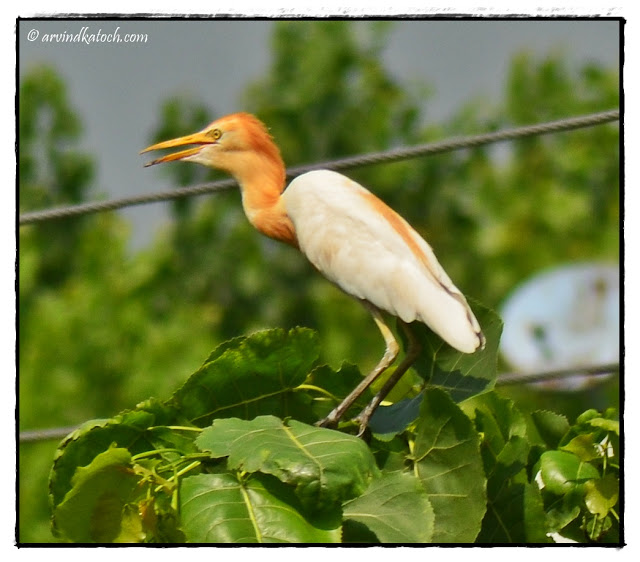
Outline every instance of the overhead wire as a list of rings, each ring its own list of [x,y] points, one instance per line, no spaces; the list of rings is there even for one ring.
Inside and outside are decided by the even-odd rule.
[[[287,176],[292,177],[317,169],[341,170],[363,166],[391,162],[420,156],[476,147],[492,143],[573,130],[602,124],[620,119],[619,109],[574,117],[475,135],[459,137],[407,147],[403,147],[306,165],[287,168]],[[20,226],[76,216],[114,210],[127,207],[208,194],[236,187],[236,180],[222,180],[178,189],[166,190],[148,194],[87,203],[24,213],[19,218]],[[496,386],[531,383],[577,375],[576,369],[565,369],[538,373],[510,373],[499,376],[496,381]],[[19,433],[19,442],[24,443],[62,439],[77,427],[55,428],[24,431]],[[580,369],[580,374],[596,376],[610,374],[619,370],[619,364],[607,364]]]
[[[580,367],[547,371],[535,373],[523,373],[515,372],[498,375],[495,382],[496,387],[511,385],[516,385],[555,380],[577,376],[584,376],[595,377],[611,375],[619,372],[620,367],[619,363],[608,363],[608,364]],[[46,429],[26,430],[19,433],[19,443],[30,443],[42,441],[61,440],[78,428],[78,425]]]
[[[287,168],[287,177],[293,177],[312,170],[319,169],[341,170],[363,166],[392,162],[421,156],[477,147],[492,143],[573,130],[602,124],[620,119],[619,109],[606,111],[584,115],[475,135],[456,137],[444,140],[331,160],[323,162]],[[116,210],[122,208],[208,194],[233,188],[237,185],[234,179],[226,179],[187,187],[102,201],[98,201],[22,213],[19,217],[20,226],[94,213]]]

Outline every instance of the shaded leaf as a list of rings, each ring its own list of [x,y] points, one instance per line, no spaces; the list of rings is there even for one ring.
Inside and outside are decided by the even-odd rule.
[[[454,401],[459,402],[492,388],[496,378],[498,348],[503,325],[499,316],[493,311],[474,301],[468,301],[476,316],[486,337],[486,347],[471,354],[461,353],[448,345],[425,326],[419,323],[412,324],[412,328],[423,347],[422,354],[413,366],[416,371],[432,385],[449,391]]]
[[[327,416],[331,410],[359,384],[363,378],[359,368],[355,365],[344,362],[340,367],[338,371],[334,371],[329,365],[320,365],[312,371],[305,383],[316,386],[333,395],[334,400],[328,399],[325,395],[313,401],[313,418],[319,420]],[[356,401],[344,415],[342,419],[348,419],[355,416],[366,406],[373,396],[368,388]]]
[[[97,420],[88,422],[70,434],[60,445],[56,453],[50,477],[49,486],[52,505],[57,506],[71,487],[71,480],[77,468],[91,463],[96,456],[105,451],[113,444],[128,449],[132,455],[172,444],[166,440],[166,434],[162,431],[155,433],[147,428],[152,426],[169,424],[175,420],[176,412],[154,400],[148,400],[138,405],[134,410],[126,411],[108,420]],[[183,444],[184,449],[188,450],[187,446]]]
[[[486,480],[483,472],[478,435],[469,419],[443,390],[426,389],[417,425],[413,456],[418,477],[427,493],[435,514],[433,542],[473,542],[479,531],[486,508]]]
[[[247,337],[236,338],[222,344],[210,355],[207,361],[173,396],[169,402],[194,424],[200,427],[207,427],[215,418],[232,417],[250,419],[260,414],[277,413],[283,417],[290,415],[303,420],[312,421],[309,405],[311,399],[304,394],[294,392],[295,387],[302,383],[312,369],[319,356],[318,335],[310,329],[297,328],[287,332],[280,329],[259,332]]]
[[[536,485],[525,482],[523,483],[511,483],[500,488],[492,495],[488,504],[487,512],[482,524],[482,529],[476,542],[483,543],[547,543],[552,541],[546,536],[547,530],[544,508],[540,492]]]
[[[537,431],[549,449],[553,449],[557,448],[563,436],[569,431],[570,427],[568,420],[565,416],[552,412],[544,410],[538,410],[531,413],[531,418]]]
[[[473,416],[476,428],[482,436],[481,450],[487,482],[487,512],[483,520],[481,533],[478,537],[478,542],[506,542],[510,543],[533,542],[547,542],[542,501],[537,486],[532,486],[528,483],[526,470],[529,460],[530,445],[527,439],[527,430],[525,418],[512,401],[493,392],[489,392],[466,401],[460,406]]]
[[[372,477],[378,473],[374,458],[367,446],[361,439],[340,432],[308,425],[292,420],[286,424],[278,418],[271,416],[261,416],[251,421],[241,420],[233,418],[217,420],[197,438],[196,443],[201,450],[209,452],[213,458],[228,457],[228,467],[252,473],[261,472],[274,475],[283,482],[293,485],[304,506],[312,506],[317,510],[322,510],[361,494],[367,487]]]
[[[469,417],[475,421],[476,429],[483,434],[483,440],[496,456],[510,438],[516,436],[525,438],[527,434],[526,427],[526,420],[513,401],[503,397],[494,392],[489,392],[465,401],[460,406]]]
[[[339,516],[331,523],[312,523],[303,513],[298,500],[289,487],[272,478],[255,476],[240,480],[232,473],[217,474],[203,474],[187,477],[182,481],[180,494],[182,521],[182,528],[189,542],[202,543],[298,543],[326,543],[339,542],[341,537]]]
[[[431,541],[434,525],[434,513],[426,493],[414,475],[404,472],[386,473],[373,480],[364,494],[344,504],[343,510],[344,518],[366,525],[382,543],[427,543]]]
[[[602,456],[598,448],[594,442],[594,435],[589,433],[590,434],[579,434],[562,447],[560,449],[574,454],[583,461],[587,462],[593,460]]]
[[[134,538],[130,533],[131,527],[129,518],[125,516],[124,508],[129,501],[137,486],[139,479],[131,467],[131,456],[128,450],[120,448],[111,448],[97,456],[89,465],[77,469],[71,481],[72,488],[55,510],[54,515],[55,528],[62,537],[75,542],[113,542],[120,536],[125,540]]]

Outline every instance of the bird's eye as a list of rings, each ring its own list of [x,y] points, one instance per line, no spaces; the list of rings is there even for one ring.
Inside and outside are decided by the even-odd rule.
[[[217,140],[222,136],[222,132],[221,130],[216,128],[211,130],[207,132],[207,136],[211,137],[212,139]]]

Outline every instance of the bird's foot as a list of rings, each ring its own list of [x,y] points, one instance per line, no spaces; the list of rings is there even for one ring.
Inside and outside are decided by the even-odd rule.
[[[336,417],[331,415],[334,413],[332,411],[328,416],[318,421],[314,424],[316,427],[320,427],[332,429],[336,428],[338,424],[338,419],[334,418]]]

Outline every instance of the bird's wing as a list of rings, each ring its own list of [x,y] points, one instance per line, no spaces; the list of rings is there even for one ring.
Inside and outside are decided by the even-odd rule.
[[[418,320],[425,323],[454,347],[462,351],[472,352],[483,343],[479,326],[465,299],[439,264],[431,248],[401,217],[359,184],[336,172],[321,170],[302,175],[295,179],[283,194],[286,210],[295,227],[297,239],[301,250],[319,271],[349,294],[367,301],[407,322]]]

